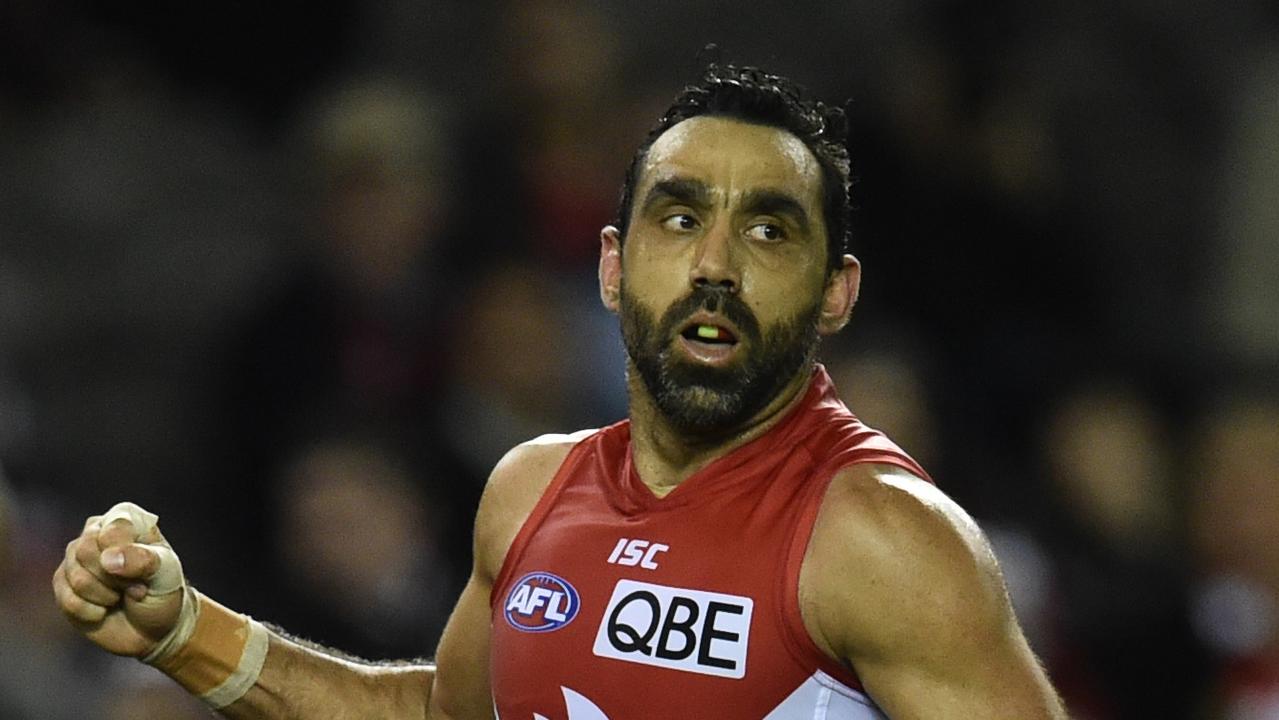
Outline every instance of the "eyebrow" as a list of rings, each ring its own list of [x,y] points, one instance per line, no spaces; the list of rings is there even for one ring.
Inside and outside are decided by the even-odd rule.
[[[743,211],[749,214],[766,214],[784,216],[789,216],[805,231],[810,230],[810,220],[809,215],[802,203],[785,191],[769,188],[762,188],[749,191],[742,200]]]
[[[801,202],[788,192],[774,188],[757,188],[746,193],[742,202],[742,211],[749,214],[767,214],[791,217],[805,233],[810,230],[811,223],[809,215]],[[673,176],[656,181],[646,194],[641,209],[647,210],[661,200],[670,200],[696,208],[709,206],[712,202],[710,186],[700,180],[685,176]]]
[[[687,177],[675,176],[659,180],[648,190],[641,209],[647,210],[656,203],[661,200],[667,199],[694,207],[705,207],[711,203],[711,193],[709,187],[702,181]]]

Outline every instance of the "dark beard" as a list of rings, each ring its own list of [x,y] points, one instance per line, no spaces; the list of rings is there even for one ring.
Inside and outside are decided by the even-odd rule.
[[[772,401],[812,358],[818,343],[817,319],[820,305],[816,304],[764,332],[747,305],[723,288],[699,285],[689,295],[672,305],[659,321],[622,287],[620,306],[621,330],[629,357],[660,412],[677,429],[695,436],[718,437],[738,428]],[[720,313],[734,324],[739,332],[738,342],[747,342],[747,354],[735,365],[721,369],[690,363],[674,356],[675,332],[699,309]]]

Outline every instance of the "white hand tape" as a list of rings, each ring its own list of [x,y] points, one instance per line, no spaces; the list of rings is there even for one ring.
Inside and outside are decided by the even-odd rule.
[[[168,547],[159,545],[148,545],[149,549],[157,555],[159,560],[158,569],[150,579],[148,596],[163,596],[182,589],[184,582],[183,572],[180,561],[174,551]]]
[[[183,588],[184,596],[178,619],[173,629],[153,647],[147,655],[140,658],[142,662],[153,665],[170,657],[185,645],[194,633],[199,613],[199,601],[194,590],[187,586]]]
[[[124,519],[129,520],[134,530],[135,539],[147,534],[156,528],[159,519],[158,515],[151,513],[131,502],[122,502],[113,506],[101,519],[100,524],[104,527],[117,520]]]
[[[148,597],[163,596],[179,590],[183,587],[184,582],[181,564],[175,552],[165,543],[141,542],[158,557],[158,570],[149,578],[148,589]],[[124,502],[114,505],[103,517],[100,524],[104,528],[113,522],[123,519],[128,520],[132,526],[135,540],[152,533],[157,527],[158,515],[149,512],[132,502]]]

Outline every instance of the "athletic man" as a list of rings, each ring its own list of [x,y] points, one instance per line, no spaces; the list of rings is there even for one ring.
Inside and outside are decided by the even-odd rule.
[[[598,431],[543,437],[515,448],[494,469],[477,514],[474,570],[443,635],[435,664],[372,665],[274,633],[192,590],[149,513],[125,504],[89,521],[53,578],[63,612],[94,642],[113,653],[144,658],[231,718],[492,718],[832,718],[1063,718],[1065,713],[1014,620],[994,558],[974,522],[929,482],[923,469],[883,436],[859,423],[839,401],[815,354],[819,338],[845,326],[857,296],[861,268],[846,251],[848,167],[842,112],[803,99],[788,81],[752,69],[712,66],[700,85],[686,90],[641,147],[628,174],[617,224],[603,229],[599,273],[602,301],[620,316],[629,360],[630,420]]]

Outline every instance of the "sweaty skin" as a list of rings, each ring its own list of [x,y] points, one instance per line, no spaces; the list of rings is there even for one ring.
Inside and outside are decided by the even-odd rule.
[[[938,489],[896,468],[858,464],[838,473],[823,501],[801,571],[799,590],[802,619],[820,649],[858,672],[870,694],[893,720],[968,720],[972,718],[1064,719],[1065,712],[1016,624],[993,554],[974,522]],[[611,226],[601,233],[600,290],[604,305],[618,311],[623,278],[629,294],[657,316],[700,282],[726,286],[746,303],[764,328],[818,300],[817,332],[826,336],[846,324],[857,296],[861,267],[847,254],[833,271],[827,265],[817,161],[797,139],[781,130],[715,117],[699,117],[679,123],[653,143],[636,189],[637,204],[625,239]],[[275,635],[259,683],[223,713],[231,718],[491,718],[493,708],[488,679],[490,592],[509,546],[569,450],[580,437],[555,435],[525,443],[509,452],[490,476],[476,519],[473,571],[442,636],[435,665],[381,667],[352,662]],[[54,574],[54,590],[63,612],[94,642],[115,653],[141,657],[168,631],[177,607],[143,608],[137,603],[156,564],[145,544],[158,538],[132,538],[120,524],[101,529],[91,521]],[[633,370],[628,375],[635,465],[643,481],[660,497],[716,458],[766,432],[796,403],[812,365],[804,367],[766,406],[725,437],[691,437],[667,424]],[[734,362],[742,348],[721,354],[685,353],[691,362]],[[109,568],[117,550],[123,550],[123,564]]]

